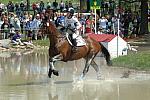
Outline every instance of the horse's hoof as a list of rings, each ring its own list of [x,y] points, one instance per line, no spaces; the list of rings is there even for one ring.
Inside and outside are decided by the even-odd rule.
[[[111,61],[107,62],[108,67],[109,66],[112,66],[112,64],[113,66],[112,61]]]
[[[81,74],[80,78],[79,76],[79,81],[84,80],[85,79],[85,75]]]
[[[57,76],[59,76],[59,74],[57,70],[53,70],[53,74]]]

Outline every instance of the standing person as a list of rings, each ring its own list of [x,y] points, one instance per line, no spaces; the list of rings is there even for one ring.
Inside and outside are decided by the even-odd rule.
[[[93,14],[87,16],[86,20],[85,24],[86,22],[85,27],[85,33],[93,33],[94,25],[94,23],[92,15]]]
[[[65,3],[65,7],[66,11],[68,11],[69,5],[67,0]]]
[[[81,35],[79,34],[81,26],[81,25],[79,21],[78,22],[78,18],[74,16],[74,9],[69,9],[66,17],[65,18],[65,23],[64,24],[67,29],[68,32],[69,30],[68,34],[69,33],[71,40],[71,41],[73,45],[73,50],[77,49],[75,48],[76,44],[76,38],[77,38]]]
[[[60,5],[59,3],[60,8],[60,12],[62,12],[64,10],[64,6],[65,6],[64,2],[61,0]]]
[[[33,31],[32,33],[33,29],[33,24],[32,17],[34,16],[30,15],[29,16],[29,21],[27,21],[26,25],[27,35],[28,33],[27,37],[28,35],[28,40],[32,42],[31,40],[33,35]]]
[[[21,1],[20,5],[20,9],[23,15],[24,12],[25,6],[25,5],[23,1]]]
[[[6,18],[5,17],[4,22],[1,27],[2,32],[3,34],[3,38],[6,39],[8,38],[9,34],[10,25],[8,21],[8,18]]]
[[[37,14],[33,21],[33,29],[34,27],[33,34],[34,32],[33,37],[36,41],[37,40],[38,30],[39,32],[39,27],[41,23],[40,15],[38,14]]]
[[[20,21],[18,17],[16,16],[14,19],[14,25],[13,25],[16,30],[20,30],[21,29],[20,25]]]
[[[55,1],[57,0],[54,1],[56,2],[53,2],[53,9],[55,13],[57,10],[58,4],[59,3]]]
[[[41,13],[44,9],[44,5],[45,6],[44,2],[41,0],[40,3],[40,11]]]
[[[103,15],[103,17],[99,19],[99,28],[100,26],[105,33],[107,29],[107,25],[108,21]]]

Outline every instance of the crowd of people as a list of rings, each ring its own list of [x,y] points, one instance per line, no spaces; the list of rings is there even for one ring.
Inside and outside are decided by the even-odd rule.
[[[23,1],[14,3],[11,1],[8,2],[8,4],[2,4],[4,3],[0,2],[0,33],[1,39],[5,39],[10,38],[15,40],[17,40],[13,38],[18,38],[21,36],[25,36],[23,37],[29,39],[29,41],[35,39],[35,40],[39,38],[40,38],[40,36],[38,37],[39,34],[38,33],[39,27],[40,25],[46,10],[48,9],[52,9],[55,13],[58,9],[64,12],[65,12],[69,9],[67,8],[73,7],[71,1],[66,1],[65,4],[62,0],[58,5],[58,2],[48,2],[46,3],[41,0],[39,3],[39,1],[35,2],[32,3],[28,9],[28,7],[27,2]],[[18,34],[19,31],[20,36],[15,34]],[[19,37],[16,37],[17,36]]]
[[[29,41],[32,42],[32,40],[42,39],[42,37],[39,31],[40,25],[45,15],[45,11],[50,8],[54,13],[53,17],[51,19],[57,26],[58,24],[58,23],[63,25],[65,22],[66,13],[69,9],[70,8],[74,8],[72,3],[73,2],[69,1],[64,2],[62,1],[59,3],[55,2],[51,3],[51,2],[44,3],[43,1],[37,2],[33,2],[31,6],[31,12],[27,11],[27,3],[23,1],[19,3],[13,3],[12,1],[8,1],[10,2],[6,5],[0,2],[0,25],[1,35],[3,39],[11,38],[11,39],[16,41],[16,38],[21,38],[22,36]],[[98,34],[104,34],[102,33],[109,34],[117,34],[118,32],[118,23],[117,18],[118,20],[118,15],[114,14],[114,15],[105,14],[107,15],[102,14],[102,16],[97,15],[97,19],[94,19],[95,17],[94,12],[93,14],[92,12],[88,14],[78,13],[75,15],[78,19],[81,25],[80,32],[80,34],[90,33],[94,33],[94,27],[96,27],[97,33]],[[139,16],[137,12],[132,12],[129,10],[127,10],[122,12],[119,16],[120,16],[119,24],[120,28],[120,32],[119,32],[122,37],[128,38],[131,34],[136,34],[137,36],[139,30],[140,20]],[[96,23],[97,26],[95,26],[95,20],[97,20]],[[61,13],[57,11],[60,9]]]

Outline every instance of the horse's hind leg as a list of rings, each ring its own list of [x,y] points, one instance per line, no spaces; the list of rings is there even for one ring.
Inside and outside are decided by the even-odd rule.
[[[92,60],[91,64],[95,71],[96,71],[97,75],[97,79],[100,80],[101,78],[100,69],[94,60]]]
[[[84,78],[89,69],[89,65],[90,66],[93,59],[94,59],[95,55],[91,55],[93,56],[89,58],[88,56],[85,60],[86,60],[85,66],[83,72],[81,76],[81,78]]]

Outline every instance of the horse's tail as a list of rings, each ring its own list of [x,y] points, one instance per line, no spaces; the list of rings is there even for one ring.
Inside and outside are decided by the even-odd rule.
[[[100,43],[100,44],[102,48],[102,53],[103,53],[106,60],[108,66],[112,66],[112,62],[110,58],[110,54],[108,50]]]

